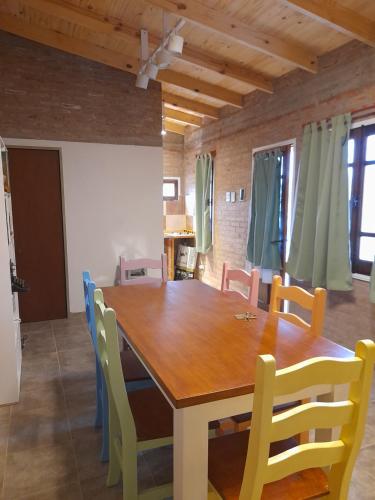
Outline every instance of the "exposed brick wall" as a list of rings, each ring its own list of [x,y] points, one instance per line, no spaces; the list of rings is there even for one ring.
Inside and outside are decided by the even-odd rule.
[[[205,266],[202,280],[216,287],[220,286],[223,261],[228,261],[232,266],[241,267],[245,266],[249,206],[252,150],[286,140],[296,138],[297,162],[301,146],[303,125],[308,122],[321,120],[341,113],[353,111],[375,105],[375,50],[358,42],[352,42],[322,57],[319,62],[320,70],[315,76],[301,70],[297,70],[275,81],[275,93],[271,96],[257,91],[247,96],[244,108],[238,111],[228,108],[223,110],[221,119],[185,136],[184,166],[186,194],[194,192],[195,153],[216,150],[215,171],[214,243],[212,251],[202,260]],[[375,338],[374,322],[375,316],[375,306],[369,303],[367,283],[355,281],[352,293],[328,292],[325,335],[353,349],[356,338]],[[246,190],[246,202],[225,203],[225,191],[237,191],[243,186]]]
[[[184,137],[170,132],[168,132],[166,136],[163,137],[163,173],[164,177],[180,177],[180,196],[178,200],[165,202],[165,214],[168,215],[185,214],[185,200],[184,195],[185,191],[184,184]]]
[[[151,82],[147,91],[135,88],[135,76],[131,74],[41,45],[0,31],[0,135],[13,138],[59,140],[104,143],[160,146],[162,143],[160,134],[161,126],[161,91],[159,82]]]
[[[201,279],[218,288],[220,281],[223,261],[227,261],[234,266],[245,266],[251,171],[251,155],[253,149],[293,138],[297,138],[297,159],[300,152],[303,123],[322,119],[341,113],[355,110],[375,104],[375,50],[358,42],[352,42],[320,58],[318,74],[313,75],[298,69],[275,81],[275,94],[269,95],[258,91],[247,96],[244,108],[237,111],[227,108],[223,110],[221,119],[185,136],[184,168],[185,172],[185,188],[186,194],[194,192],[195,153],[216,150],[215,170],[214,247],[205,259],[206,267]],[[225,191],[238,191],[242,186],[246,191],[246,202],[225,203]]]

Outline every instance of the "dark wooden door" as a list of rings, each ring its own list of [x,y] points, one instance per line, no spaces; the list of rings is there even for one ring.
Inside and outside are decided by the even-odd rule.
[[[14,148],[9,148],[9,164],[13,214],[16,258],[17,275],[25,280],[30,287],[30,292],[19,294],[20,312],[20,317],[23,322],[31,322],[63,318],[67,317],[65,266],[62,204],[59,152],[55,150]]]

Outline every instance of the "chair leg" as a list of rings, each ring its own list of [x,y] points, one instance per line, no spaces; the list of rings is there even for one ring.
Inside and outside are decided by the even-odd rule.
[[[130,443],[127,447],[123,447],[122,466],[123,488],[123,500],[133,500],[138,498],[138,489],[137,466],[137,452],[136,447],[132,447]]]
[[[101,395],[102,405],[102,439],[101,462],[108,462],[110,453],[109,452],[109,415],[108,400],[108,396],[105,381],[103,377],[102,382],[102,391]]]
[[[118,450],[116,450],[116,440],[121,434],[121,428],[115,410],[111,411],[112,402],[110,399],[109,404],[110,408],[109,415],[109,465],[106,485],[109,487],[118,484],[121,478],[121,465],[119,461]]]
[[[102,402],[102,389],[103,381],[101,369],[97,357],[96,358],[96,408],[95,427],[98,428],[102,427],[103,423]]]

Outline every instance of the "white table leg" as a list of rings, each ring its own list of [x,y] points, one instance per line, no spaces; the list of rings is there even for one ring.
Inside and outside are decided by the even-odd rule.
[[[193,407],[178,409],[174,409],[174,484],[173,489],[174,493],[173,500],[207,500],[208,482],[208,422],[199,410],[199,406]]]
[[[345,384],[343,385],[337,385],[333,386],[332,392],[318,396],[317,400],[321,402],[329,402],[342,401],[346,399],[348,395],[349,386]],[[315,434],[315,440],[318,442],[325,442],[338,439],[340,434],[341,428],[337,427],[332,429],[316,429]]]

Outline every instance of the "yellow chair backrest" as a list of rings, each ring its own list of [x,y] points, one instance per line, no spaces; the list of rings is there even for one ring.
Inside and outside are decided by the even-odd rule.
[[[321,335],[323,330],[326,299],[326,290],[322,288],[316,288],[313,295],[302,288],[295,286],[283,286],[281,276],[273,276],[269,311],[296,325],[309,330],[316,335]],[[281,300],[291,301],[296,303],[303,308],[311,311],[311,325],[295,314],[281,311]]]
[[[262,492],[263,485],[279,480],[292,474],[306,469],[331,466],[328,476],[329,498],[340,500],[346,499],[353,467],[359,451],[364,432],[371,386],[375,356],[375,343],[370,340],[357,341],[355,357],[343,359],[322,357],[308,360],[284,369],[276,371],[275,360],[271,355],[258,355],[254,400],[253,415],[246,463],[241,491],[240,500],[260,500]],[[277,415],[273,415],[274,397],[295,393],[300,390],[319,384],[350,384],[348,401],[329,403],[310,402]],[[283,440],[310,429],[329,429],[341,426],[341,433],[338,440],[326,442],[315,442],[296,446],[290,450],[269,458],[270,443]]]

